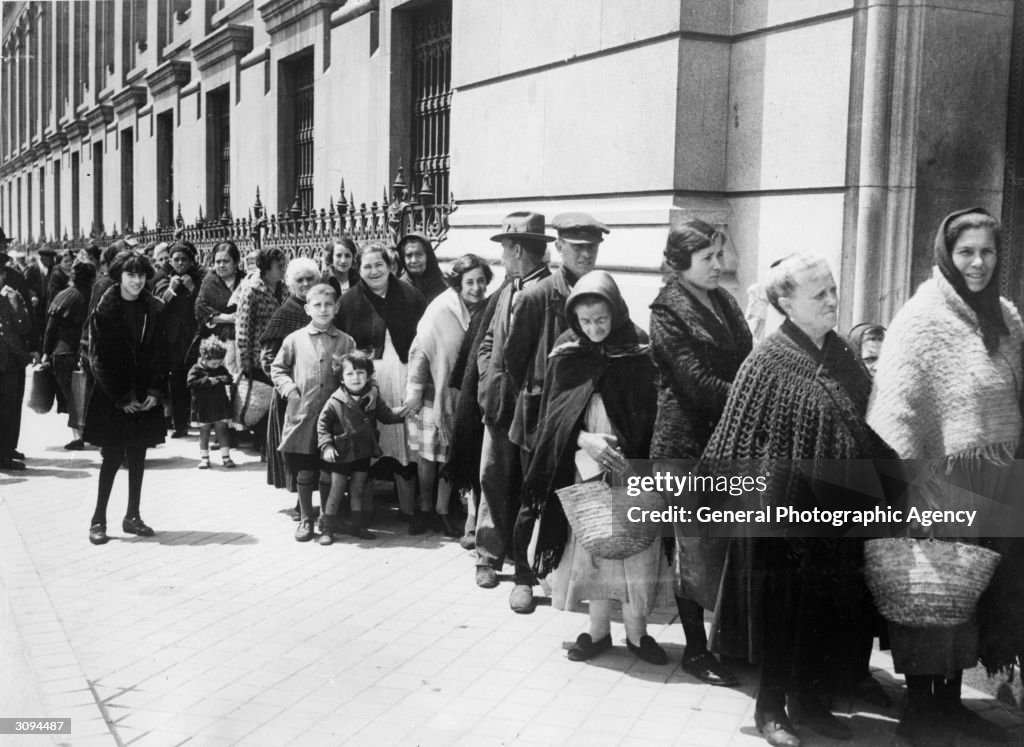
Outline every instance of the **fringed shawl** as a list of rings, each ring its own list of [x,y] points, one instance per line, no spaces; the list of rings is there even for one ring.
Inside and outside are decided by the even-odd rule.
[[[820,351],[800,329],[788,321],[753,351],[740,368],[729,394],[726,406],[702,458],[701,471],[710,474],[768,474],[767,490],[760,498],[762,505],[804,505],[813,500],[808,482],[790,460],[827,460],[834,464],[842,460],[870,459],[892,454],[866,424],[864,418],[870,390],[869,375],[843,340],[833,332],[829,332]]]
[[[986,350],[977,316],[937,269],[894,318],[886,335],[879,360],[868,415],[868,423],[904,459],[926,458],[968,462],[980,458],[1003,462],[1013,458],[1020,437],[1022,422],[1019,400],[1021,389],[1021,351],[1024,338],[1024,324],[1010,302],[1001,298],[1003,317],[1011,334],[1001,337],[998,349],[991,354]]]

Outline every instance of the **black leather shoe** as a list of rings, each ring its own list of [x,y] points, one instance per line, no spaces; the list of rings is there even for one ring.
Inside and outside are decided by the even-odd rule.
[[[145,524],[140,517],[134,517],[132,518],[125,518],[122,523],[122,530],[127,533],[143,537],[150,537],[155,535],[154,530]]]
[[[779,747],[800,747],[801,741],[787,715],[783,712],[765,715],[755,710],[755,724],[759,732],[769,744]]]
[[[641,637],[639,646],[635,645],[629,640],[628,635],[626,640],[628,649],[642,660],[655,665],[662,665],[666,664],[668,660],[667,655],[663,648],[649,635],[645,635]]]
[[[177,430],[173,431],[170,437],[173,439],[178,439],[187,437],[188,433],[187,429],[183,430]]]
[[[105,524],[97,523],[90,526],[89,540],[92,544],[97,545],[105,544],[110,540],[106,532]]]
[[[601,653],[608,650],[612,647],[612,641],[610,633],[604,637],[595,642],[588,633],[582,633],[577,639],[575,643],[568,651],[567,656],[569,660],[579,662],[586,661],[595,657]]]
[[[805,725],[820,735],[833,739],[840,740],[851,739],[852,731],[848,725],[834,715],[813,695],[800,695],[790,699],[788,710],[793,722]]]
[[[74,451],[83,450],[85,446],[83,439],[75,439],[70,442],[64,446],[64,450]]]
[[[714,686],[735,687],[740,683],[735,676],[726,666],[721,664],[709,651],[705,650],[693,656],[684,656],[681,663],[681,668],[687,673],[701,681]]]
[[[9,457],[0,459],[0,470],[7,471],[23,471],[27,469],[25,463],[16,459]]]
[[[25,454],[15,449],[13,449],[8,453],[8,457],[15,460],[23,461],[27,458]]]

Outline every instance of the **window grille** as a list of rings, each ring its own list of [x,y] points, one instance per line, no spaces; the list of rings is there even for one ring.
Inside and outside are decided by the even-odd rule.
[[[207,110],[209,134],[209,149],[208,153],[209,167],[212,178],[208,211],[210,218],[230,217],[230,100],[228,88],[226,86],[210,94]]]
[[[410,188],[417,192],[422,189],[424,177],[428,178],[435,204],[448,202],[450,159],[449,130],[451,99],[451,2],[440,2],[417,12],[413,17],[414,44],[412,57],[413,61],[412,148],[414,181]]]
[[[295,153],[294,158],[296,181],[296,191],[299,206],[304,213],[313,209],[314,138],[314,60],[310,57],[295,64]]]

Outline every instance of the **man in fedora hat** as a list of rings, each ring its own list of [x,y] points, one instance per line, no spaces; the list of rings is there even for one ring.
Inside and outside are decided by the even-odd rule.
[[[18,471],[25,470],[24,455],[17,451],[20,432],[22,405],[26,380],[25,366],[38,360],[38,352],[33,352],[31,336],[32,329],[28,305],[22,295],[7,283],[8,276],[15,271],[9,267],[10,257],[6,252],[0,251],[0,414],[0,470]]]
[[[510,440],[521,449],[521,462],[527,464],[535,439],[548,356],[559,336],[568,329],[565,313],[565,302],[577,280],[595,268],[599,246],[608,230],[607,226],[586,213],[574,212],[557,215],[551,222],[558,234],[555,246],[561,256],[562,263],[559,269],[518,296],[514,300],[511,326],[505,343],[504,356],[508,363],[508,377],[517,394],[514,415],[509,434]],[[531,508],[523,506],[519,511],[513,531],[514,586],[509,599],[511,610],[527,615],[534,610],[532,587],[537,583],[526,556],[535,520]]]
[[[544,258],[547,243],[555,239],[545,233],[545,219],[542,214],[528,211],[510,213],[504,220],[501,232],[490,238],[502,245],[502,262],[511,280],[500,293],[491,322],[480,346],[477,359],[479,378],[478,397],[485,427],[482,445],[480,472],[481,497],[476,526],[476,583],[485,589],[497,586],[497,573],[511,549],[513,525],[520,506],[519,496],[523,473],[519,448],[509,440],[509,429],[513,420],[517,389],[509,380],[504,352],[514,298],[551,275]]]

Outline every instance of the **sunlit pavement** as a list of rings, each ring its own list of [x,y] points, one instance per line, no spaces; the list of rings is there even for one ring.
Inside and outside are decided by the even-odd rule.
[[[253,453],[233,452],[239,469],[224,470],[213,452],[213,470],[199,472],[197,437],[171,441],[149,453],[141,513],[158,535],[144,540],[119,531],[126,501],[127,473],[119,473],[108,515],[109,544],[93,547],[87,537],[96,489],[99,451],[65,452],[64,416],[26,413],[20,449],[28,454],[28,472],[0,474],[0,717],[56,717],[73,720],[71,736],[0,736],[0,744],[155,745],[415,744],[420,745],[764,745],[753,725],[754,670],[743,669],[741,689],[705,686],[679,670],[683,634],[671,609],[660,610],[649,622],[649,632],[667,649],[671,663],[661,667],[643,663],[627,651],[621,621],[613,625],[614,650],[586,664],[569,662],[564,651],[587,626],[586,614],[561,613],[542,603],[532,615],[515,615],[508,609],[509,574],[495,590],[475,587],[473,559],[456,543],[434,533],[412,538],[396,520],[388,483],[378,489],[377,542],[340,539],[331,547],[293,541],[294,523],[285,515],[294,497],[266,485],[264,466]],[[891,709],[864,709],[860,703],[840,703],[856,737],[848,745],[890,744],[904,696],[888,655],[876,651],[872,662],[896,703]],[[1024,745],[1024,721],[1020,713],[972,690],[964,699],[993,719],[1012,726]],[[805,745],[834,743],[801,728]]]

